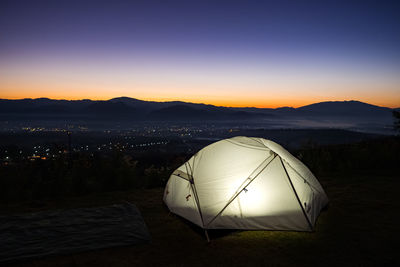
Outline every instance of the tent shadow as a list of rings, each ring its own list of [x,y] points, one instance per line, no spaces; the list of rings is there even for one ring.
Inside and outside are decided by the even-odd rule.
[[[171,213],[170,212],[170,216],[173,216],[181,222],[187,226],[197,235],[204,239],[205,243],[207,240],[205,233],[205,229],[204,229],[188,220],[178,215]],[[235,233],[241,232],[244,230],[234,229],[209,229],[207,230],[210,240],[214,240],[226,237]]]
[[[210,240],[220,239],[233,234],[238,233],[243,231],[244,230],[232,229],[209,229],[211,230],[207,230],[209,235]]]

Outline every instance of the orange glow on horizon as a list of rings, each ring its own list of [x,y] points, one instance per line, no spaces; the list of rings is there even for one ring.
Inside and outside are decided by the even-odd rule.
[[[0,98],[7,99],[42,98],[73,100],[91,99],[92,100],[107,100],[118,97],[124,96],[146,101],[155,101],[159,102],[174,101],[178,101],[208,104],[217,106],[234,107],[253,107],[260,108],[299,107],[315,103],[327,101],[334,101],[355,100],[379,106],[394,108],[400,107],[400,94],[397,94],[398,89],[397,84],[388,85],[385,95],[374,86],[370,88],[364,86],[353,86],[352,88],[339,84],[337,87],[342,89],[336,92],[331,90],[304,89],[305,86],[299,85],[293,89],[271,85],[262,89],[257,88],[245,90],[240,88],[231,87],[227,87],[220,89],[212,85],[205,86],[203,90],[194,87],[193,90],[185,90],[185,85],[175,86],[170,85],[162,86],[153,85],[149,86],[112,84],[97,83],[77,81],[73,82],[69,81],[62,83],[55,81],[48,82],[22,81],[9,80],[5,79],[0,84]],[[363,92],[363,88],[369,88]],[[350,88],[344,91],[343,88]]]
[[[296,108],[315,103],[327,101],[344,101],[355,100],[379,106],[393,108],[398,108],[400,105],[395,99],[388,97],[385,99],[355,99],[351,98],[345,99],[310,98],[284,99],[267,100],[258,98],[246,98],[246,97],[239,99],[232,98],[218,99],[204,98],[206,99],[199,99],[187,97],[165,97],[159,98],[140,96],[128,96],[124,95],[118,96],[95,96],[91,95],[71,96],[64,96],[56,94],[52,95],[32,94],[23,96],[21,95],[6,95],[0,94],[0,99],[9,99],[13,100],[26,99],[46,98],[58,100],[81,100],[86,99],[103,101],[119,97],[127,97],[134,98],[139,100],[148,101],[163,102],[178,101],[203,104],[207,104],[216,106],[231,107],[244,107],[267,108],[291,107]]]
[[[229,75],[225,73],[212,75],[208,73],[197,76],[179,72],[162,74],[158,73],[139,72],[138,76],[132,76],[121,70],[121,74],[100,70],[96,73],[96,69],[60,70],[55,65],[54,70],[50,68],[45,71],[39,68],[21,66],[21,70],[18,66],[13,69],[5,70],[0,83],[0,98],[11,99],[36,98],[46,97],[52,99],[79,100],[83,99],[100,100],[108,100],[116,97],[125,96],[147,101],[178,101],[209,104],[217,106],[234,107],[255,107],[259,108],[298,107],[325,101],[334,101],[355,100],[379,106],[394,108],[400,107],[400,79],[391,77],[387,79],[383,77],[368,79],[361,77],[346,78],[326,77],[319,73],[312,75],[292,75],[248,76],[235,73]]]

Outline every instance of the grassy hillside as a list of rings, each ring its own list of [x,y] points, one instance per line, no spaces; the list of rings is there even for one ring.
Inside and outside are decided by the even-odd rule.
[[[202,230],[183,219],[170,213],[162,202],[163,188],[137,189],[124,191],[98,192],[80,196],[57,198],[50,200],[24,200],[0,205],[1,214],[42,210],[97,206],[128,201],[136,204],[141,211],[153,239],[149,245],[113,248],[70,255],[53,256],[35,260],[10,263],[9,266],[207,266],[254,266],[258,265],[273,266],[396,266],[400,264],[395,247],[399,238],[398,226],[400,222],[400,202],[398,196],[400,186],[399,167],[399,139],[391,138],[356,144],[316,147],[310,145],[295,153],[312,169],[325,189],[330,199],[330,205],[319,217],[316,226],[316,231],[312,233],[273,231],[210,231],[212,242],[207,244]]]

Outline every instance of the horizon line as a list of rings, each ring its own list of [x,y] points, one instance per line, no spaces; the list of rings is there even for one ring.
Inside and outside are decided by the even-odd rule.
[[[161,100],[141,99],[127,96],[123,96],[113,97],[109,99],[103,99],[81,98],[70,99],[62,98],[52,98],[41,96],[43,97],[30,98],[32,97],[18,98],[0,98],[0,100],[29,100],[46,99],[60,101],[82,101],[86,100],[93,101],[109,101],[115,99],[122,98],[126,98],[133,99],[146,102],[157,102],[161,103],[176,102],[180,102],[194,104],[205,105],[209,105],[218,107],[235,108],[250,108],[267,109],[290,108],[298,108],[314,104],[329,102],[358,102],[376,106],[385,108],[396,109],[400,108],[400,107],[395,107],[383,106],[374,104],[353,99],[347,100],[330,100],[313,102],[308,104],[296,106],[279,106],[274,108],[272,107],[268,107],[246,106],[237,106],[219,105],[207,103],[199,102],[195,102],[179,100]]]

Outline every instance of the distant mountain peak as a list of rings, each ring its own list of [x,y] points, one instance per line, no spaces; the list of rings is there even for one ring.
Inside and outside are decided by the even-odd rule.
[[[144,100],[140,100],[138,99],[125,96],[120,96],[122,97],[116,97],[109,100],[129,100],[138,101],[142,101]]]
[[[324,101],[311,104],[303,106],[298,108],[299,109],[312,106],[323,105],[328,106],[337,105],[348,106],[352,105],[365,106],[381,107],[379,106],[363,102],[356,100],[343,100],[341,101]]]
[[[390,108],[382,107],[354,100],[348,101],[329,101],[316,103],[300,107],[295,110],[300,112],[300,115],[307,115],[311,114],[315,116],[333,116],[348,117],[346,116],[355,117],[374,117],[384,115],[390,112],[391,110]]]

